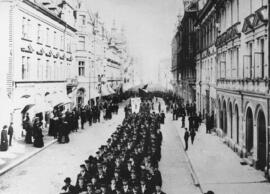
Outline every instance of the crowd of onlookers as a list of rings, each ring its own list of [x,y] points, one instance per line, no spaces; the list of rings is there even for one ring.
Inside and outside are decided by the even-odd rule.
[[[132,113],[130,104],[125,109],[126,113],[122,124],[118,126],[116,130],[107,141],[107,144],[100,147],[95,156],[91,155],[80,166],[80,172],[74,185],[71,184],[71,180],[68,176],[65,180],[65,185],[62,189],[61,194],[92,194],[96,193],[105,194],[165,194],[161,191],[162,181],[161,174],[158,167],[161,156],[162,134],[160,130],[160,125],[164,123],[164,118],[159,114],[149,112],[151,109],[150,103],[142,102],[139,113]]]
[[[79,128],[84,129],[87,122],[90,126],[94,123],[99,123],[101,119],[102,111],[105,120],[111,119],[113,114],[118,114],[119,104],[111,100],[102,100],[104,101],[95,104],[81,105],[75,107],[71,110],[67,109],[63,106],[56,106],[53,110],[50,115],[46,114],[45,117],[45,121],[42,114],[37,114],[32,120],[27,112],[26,112],[23,119],[23,128],[25,131],[25,143],[29,144],[33,144],[34,146],[39,148],[44,146],[43,138],[44,128],[43,122],[46,122],[46,126],[48,126],[48,135],[53,137],[58,140],[59,143],[68,143],[70,140],[68,135],[72,132],[77,132]]]

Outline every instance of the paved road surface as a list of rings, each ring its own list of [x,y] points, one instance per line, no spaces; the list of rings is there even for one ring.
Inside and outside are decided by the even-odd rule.
[[[123,109],[120,109],[118,116],[114,115],[112,120],[93,125],[92,127],[88,127],[84,130],[80,130],[76,133],[70,136],[71,140],[69,144],[60,144],[56,143],[40,153],[4,175],[0,179],[0,194],[54,194],[59,193],[60,189],[63,185],[63,181],[66,176],[70,176],[74,184],[78,171],[79,173],[79,165],[91,154],[95,154],[99,146],[105,143],[110,134],[116,129],[117,125],[121,123],[124,116]]]
[[[74,184],[76,176],[79,171],[79,165],[91,154],[95,154],[95,153],[100,145],[105,143],[110,134],[115,130],[117,125],[121,123],[124,116],[123,108],[121,109],[118,116],[114,116],[112,120],[100,123],[71,135],[69,144],[60,144],[56,143],[7,173],[0,177],[0,193],[7,194],[54,194],[59,193],[60,189],[63,185],[63,181],[66,176],[70,176]],[[163,190],[168,194],[198,194],[200,193],[198,188],[194,186],[187,160],[186,160],[182,146],[176,132],[175,125],[171,118],[166,118],[166,124],[162,128],[164,140],[162,150],[162,159],[160,163],[160,168],[163,178]],[[155,109],[159,106],[155,105]]]
[[[201,193],[198,187],[195,186],[192,178],[191,173],[188,162],[185,156],[185,152],[183,147],[181,143],[174,124],[172,120],[171,114],[165,116],[167,116],[164,127],[162,125],[163,140],[162,151],[162,158],[160,164],[160,169],[162,173],[163,181],[163,190],[168,194],[199,194]]]

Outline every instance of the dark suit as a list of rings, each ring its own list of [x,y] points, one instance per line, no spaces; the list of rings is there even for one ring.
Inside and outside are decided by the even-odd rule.
[[[62,191],[65,191],[60,193],[61,194],[77,194],[76,189],[74,186],[70,185],[68,186],[64,186],[62,187]]]
[[[9,140],[9,146],[13,145],[12,144],[12,140],[13,134],[14,131],[12,126],[9,126],[8,130]]]

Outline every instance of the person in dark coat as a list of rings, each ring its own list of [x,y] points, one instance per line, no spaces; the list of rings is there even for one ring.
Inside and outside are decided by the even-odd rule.
[[[141,179],[140,184],[140,190],[141,194],[152,194],[146,184],[146,183],[145,179]]]
[[[80,172],[77,176],[76,186],[78,186],[80,178],[81,179],[83,179],[85,184],[89,183],[91,179],[90,174],[87,172],[86,167],[83,163],[82,165],[80,165],[81,170],[80,171]]]
[[[157,185],[159,184],[155,185],[155,190],[153,194],[165,194],[161,189],[161,185]]]
[[[100,122],[101,112],[100,107],[97,106],[97,121]]]
[[[1,133],[1,138],[0,151],[7,151],[8,149],[8,140],[7,129],[7,125],[5,125],[2,130]]]
[[[25,140],[26,144],[32,144],[32,127],[30,121],[29,113],[26,113],[26,114],[23,121],[23,129],[25,129],[26,133]]]
[[[82,108],[81,111],[81,116],[80,114],[81,120],[81,129],[84,129],[84,124],[86,121],[86,112],[85,108]]]
[[[8,128],[9,142],[9,146],[12,146],[12,140],[14,131],[13,127],[13,123],[11,121],[9,128]]]
[[[58,131],[59,129],[58,138],[58,142],[61,143],[65,143],[65,132],[66,128],[65,130],[66,125],[65,124],[64,117],[60,117],[59,123],[59,127]]]
[[[193,144],[196,134],[195,129],[193,128],[191,128],[190,131],[191,143]]]
[[[78,183],[75,187],[76,189],[76,193],[79,194],[80,194],[87,191],[85,180],[82,178],[81,177],[78,181]]]
[[[60,194],[77,194],[76,189],[72,184],[71,186],[71,180],[68,176],[67,179],[66,177],[64,181],[65,183],[65,184],[62,188]]]
[[[185,126],[185,116],[182,116],[182,128],[186,127]]]
[[[89,113],[88,118],[89,126],[91,126],[92,125],[93,115],[92,109],[93,108],[89,107]]]
[[[69,137],[70,130],[69,129],[68,123],[69,122],[65,121],[63,123],[64,129],[63,127],[64,131],[63,130],[64,134],[63,133],[64,137],[64,143],[69,143],[70,140]]]
[[[188,131],[186,127],[185,130],[184,138],[185,142],[185,151],[189,150],[188,149],[188,142],[189,136],[190,136]]]
[[[36,119],[33,126],[34,138],[34,147],[40,148],[44,146],[43,138],[42,129],[42,124],[37,117]]]

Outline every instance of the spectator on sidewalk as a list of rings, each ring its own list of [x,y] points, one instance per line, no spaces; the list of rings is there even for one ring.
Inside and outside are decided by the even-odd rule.
[[[191,143],[193,144],[196,134],[195,129],[193,128],[191,128],[190,131]]]
[[[190,135],[186,127],[185,129],[184,139],[185,141],[185,151],[189,150],[188,149],[188,140]]]
[[[25,141],[26,144],[32,144],[32,127],[30,121],[29,113],[26,113],[26,114],[23,121],[23,130],[24,128],[26,132]]]
[[[84,124],[86,121],[86,111],[84,107],[82,107],[81,110],[80,119],[81,117],[81,129],[84,129]]]
[[[2,130],[1,133],[1,138],[0,151],[7,151],[8,149],[8,144],[7,129],[7,125],[5,125]]]
[[[185,116],[183,114],[182,119],[182,128],[186,127],[185,126]]]
[[[9,142],[9,146],[12,146],[12,140],[14,131],[13,126],[13,122],[11,122],[9,128],[8,128]]]
[[[42,123],[39,119],[38,116],[35,120],[33,127],[34,145],[33,143],[34,147],[40,148],[44,146],[43,138],[42,129]]]
[[[72,185],[71,184],[71,180],[68,176],[67,179],[66,177],[64,181],[65,183],[65,184],[62,188],[60,194],[76,194],[76,190],[74,186]]]

